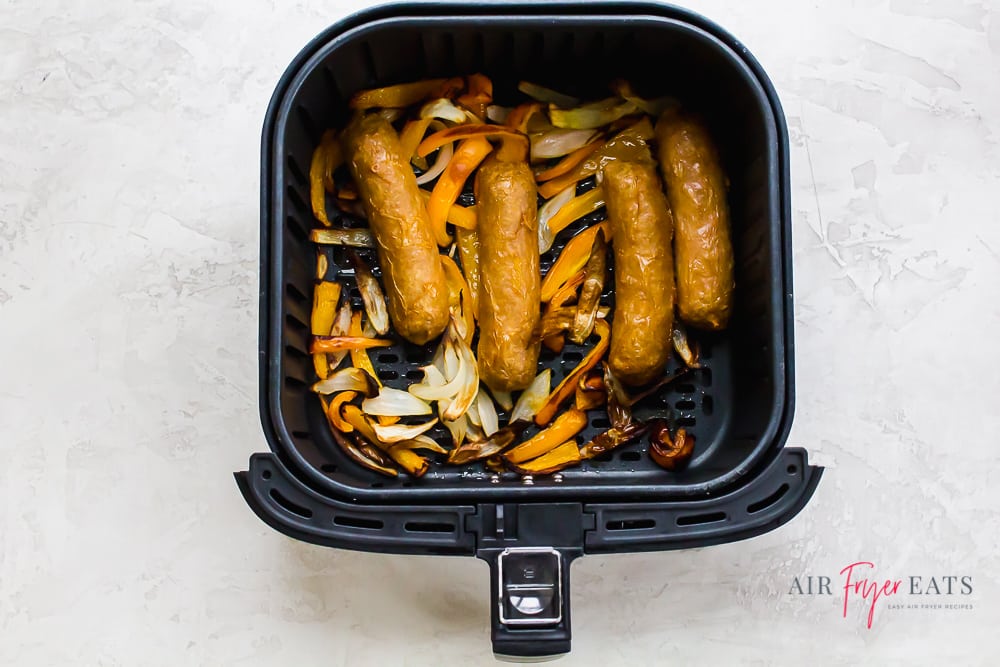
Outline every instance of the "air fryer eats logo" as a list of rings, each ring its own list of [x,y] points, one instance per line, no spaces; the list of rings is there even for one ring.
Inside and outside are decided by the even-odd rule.
[[[838,577],[808,575],[794,578],[788,594],[793,595],[840,595],[842,599],[842,616],[847,619],[849,608],[853,605],[859,605],[867,611],[866,626],[871,629],[876,608],[892,610],[971,610],[974,606],[967,601],[973,590],[973,578],[968,575],[911,575],[898,579],[890,578],[877,574],[875,564],[868,561],[857,561],[841,569]]]

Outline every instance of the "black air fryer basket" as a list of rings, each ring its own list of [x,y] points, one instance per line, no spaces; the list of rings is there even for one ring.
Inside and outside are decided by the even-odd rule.
[[[262,144],[260,376],[260,413],[271,453],[253,455],[237,481],[248,503],[267,524],[294,538],[326,546],[379,552],[479,556],[492,566],[491,611],[494,652],[505,656],[544,656],[565,653],[570,648],[569,575],[571,561],[584,554],[697,547],[743,539],[769,531],[792,518],[809,500],[823,470],[808,465],[805,450],[784,447],[793,414],[792,287],[787,129],[777,97],[761,67],[737,40],[703,17],[671,6],[648,3],[539,3],[407,3],[382,6],[353,15],[325,31],[298,55],[279,82],[267,113]],[[426,78],[479,72],[492,77],[498,104],[513,104],[518,79],[528,79],[586,99],[603,97],[609,80],[623,76],[648,95],[670,94],[704,117],[717,140],[729,179],[737,282],[734,316],[727,332],[698,336],[705,367],[665,389],[657,400],[697,439],[691,465],[679,473],[662,470],[635,444],[530,484],[511,472],[497,477],[481,469],[436,465],[421,479],[380,477],[347,459],[333,440],[318,400],[308,390],[315,377],[308,349],[315,252],[307,237],[313,225],[307,176],[311,154],[325,128],[344,126],[349,96],[361,89]],[[378,374],[387,385],[404,388],[432,356],[433,343],[425,348],[403,343],[372,354]],[[585,348],[568,344],[560,356],[544,352],[539,364],[551,367],[557,381],[579,362]],[[328,277],[351,274],[346,257],[336,252]],[[609,425],[596,417],[583,434],[586,439]],[[559,246],[541,260],[546,269]]]

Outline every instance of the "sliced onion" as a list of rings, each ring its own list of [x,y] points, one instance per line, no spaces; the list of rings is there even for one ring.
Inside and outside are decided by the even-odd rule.
[[[369,396],[377,395],[380,391],[376,382],[367,372],[360,368],[350,367],[338,371],[326,379],[315,383],[312,387],[312,391],[320,394],[327,395],[342,391],[357,391]]]
[[[520,81],[518,85],[519,91],[538,101],[557,105],[563,107],[574,107],[580,104],[580,100],[576,98],[527,81]]]
[[[510,423],[521,421],[531,421],[545,403],[551,389],[551,369],[544,369],[520,396],[514,408],[510,418]]]
[[[377,423],[373,424],[374,431],[380,442],[387,444],[391,444],[413,439],[430,429],[439,421],[435,418],[422,424],[410,425],[401,424],[383,425]]]
[[[337,229],[329,228],[327,229],[314,229],[310,234],[310,240],[315,243],[326,245],[335,245],[366,248],[371,248],[375,247],[374,238],[371,231],[365,228],[355,229]]]
[[[449,99],[441,98],[426,103],[419,111],[419,117],[423,119],[429,118],[433,118],[445,120],[456,123],[464,123],[469,120],[467,113],[455,105]]]
[[[465,415],[455,420],[443,420],[442,422],[451,434],[453,443],[455,447],[461,446],[464,442],[467,436],[469,423]],[[439,411],[444,412],[450,404],[450,400],[444,399],[438,403]]]
[[[530,140],[531,145],[530,149],[532,161],[559,157],[569,154],[587,144],[599,134],[593,129],[577,129],[557,128],[546,132],[530,134]]]
[[[478,393],[476,402],[480,419],[480,424],[486,436],[490,437],[499,430],[499,419],[493,401],[485,390],[481,388]]]
[[[351,306],[349,301],[345,301],[340,307],[335,318],[331,331],[331,335],[338,336],[348,336],[352,312]],[[327,354],[331,370],[335,370],[349,353],[346,349],[345,350]]]
[[[500,405],[503,410],[510,410],[513,406],[513,401],[511,392],[505,391],[499,391],[491,390],[491,393],[496,403]]]
[[[407,416],[431,414],[432,410],[429,404],[408,392],[383,386],[376,397],[365,399],[360,406],[365,414],[378,416]]]
[[[497,105],[489,105],[486,109],[486,115],[488,120],[501,124],[505,123],[512,109],[510,108]]]
[[[611,123],[638,110],[635,104],[629,101],[623,101],[616,98],[609,99],[575,108],[567,109],[550,106],[549,117],[552,124],[557,128],[590,129],[598,128]]]
[[[438,151],[435,163],[425,172],[416,178],[417,185],[422,185],[428,183],[438,177],[445,169],[451,160],[453,156],[454,151],[452,142],[442,145]]]
[[[482,421],[479,412],[478,399],[479,393],[477,393],[476,398],[465,412],[465,416],[473,427],[482,427]]]
[[[379,335],[385,335],[389,329],[389,318],[385,296],[382,289],[367,263],[355,252],[351,250],[351,262],[354,268],[356,281],[369,321]]]
[[[636,95],[627,81],[620,79],[612,83],[612,89],[619,97],[635,105],[639,110],[656,118],[660,116],[665,110],[676,108],[680,106],[679,102],[673,97],[667,96],[651,99],[645,99]]]
[[[576,184],[574,183],[563,190],[547,201],[538,209],[538,228],[539,250],[540,254],[547,252],[551,247],[554,241],[554,235],[549,227],[548,222],[561,208],[575,197]]]
[[[445,455],[448,451],[432,438],[426,435],[420,435],[410,440],[402,441],[393,445],[393,448],[399,448],[415,450],[416,449],[426,450]]]

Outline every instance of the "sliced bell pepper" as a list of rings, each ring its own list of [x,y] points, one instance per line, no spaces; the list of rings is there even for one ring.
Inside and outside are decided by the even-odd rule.
[[[552,166],[541,171],[536,174],[536,181],[540,183],[551,180],[568,173],[600,148],[605,141],[600,137],[563,157],[559,162]]]
[[[424,138],[417,148],[417,156],[425,157],[445,144],[453,141],[477,137],[497,139],[510,139],[517,142],[523,142],[526,150],[527,144],[527,138],[524,134],[505,126],[480,124],[470,124],[457,126],[440,130]]]
[[[407,121],[400,133],[400,144],[404,158],[409,161],[415,155],[417,147],[422,140],[429,126],[434,119],[432,118],[424,118]]]
[[[314,338],[310,346],[310,351],[312,354],[321,353],[332,353],[344,350],[356,351],[379,347],[389,347],[394,343],[390,340],[351,336],[319,336]]]
[[[375,381],[380,389],[383,386],[375,370],[367,351],[363,348],[351,349],[350,353],[352,366],[365,370]],[[352,313],[351,323],[349,329],[349,334],[356,337],[362,336],[363,332],[362,323],[362,311],[359,310]],[[388,425],[399,422],[399,417],[383,416],[377,417],[379,424]]]
[[[407,107],[432,97],[445,97],[450,98],[464,86],[464,80],[459,77],[445,79],[430,79],[385,87],[360,91],[353,96],[350,101],[350,108],[360,110],[379,107],[386,108],[398,108]]]
[[[311,314],[311,332],[315,335],[331,335],[342,286],[338,282],[321,281],[316,284],[314,291],[313,308]],[[325,353],[315,353],[313,357],[316,374],[322,381],[329,376],[329,360]]]
[[[460,269],[451,257],[441,254],[440,257],[449,291],[449,300],[452,311],[465,325],[464,339],[466,343],[471,344],[475,331],[475,322],[470,301],[470,288]]]
[[[473,137],[462,140],[447,167],[436,183],[427,206],[427,210],[436,239],[440,246],[446,246],[452,242],[452,238],[447,232],[447,217],[450,209],[461,193],[467,179],[492,150],[492,145],[483,137]]]
[[[606,321],[598,320],[595,325],[595,333],[599,336],[599,340],[575,368],[563,380],[550,395],[535,417],[535,423],[539,426],[545,426],[552,420],[560,406],[567,400],[573,396],[579,379],[595,367],[607,351],[610,344],[610,327]]]
[[[475,230],[477,225],[476,206],[464,207],[456,203],[449,207],[447,215],[447,222],[464,229],[469,230]],[[432,193],[421,188],[420,192],[426,204],[429,203]]]
[[[311,205],[314,216],[325,226],[332,225],[327,215],[325,197],[327,192],[333,192],[335,188],[332,176],[335,169],[343,163],[343,152],[333,130],[327,130],[322,136],[320,143],[314,151],[311,159],[309,172]]]
[[[491,80],[486,76],[480,73],[476,73],[466,77],[466,92],[459,96],[456,101],[474,113],[481,119],[485,119],[486,115],[486,107],[492,103],[493,99],[493,85]]]
[[[354,431],[354,426],[342,418],[341,412],[344,405],[349,403],[358,396],[358,392],[350,391],[343,391],[334,395],[327,409],[327,415],[331,423],[335,428],[344,433],[348,433]]]
[[[511,468],[516,472],[526,475],[545,474],[552,473],[578,463],[582,460],[577,444],[573,439],[556,447],[549,452],[529,462],[521,464],[511,464]]]
[[[568,281],[558,288],[546,306],[546,315],[563,307],[567,302],[576,297],[576,290],[583,282],[585,277],[585,273],[582,269],[572,276]],[[542,342],[546,347],[557,353],[561,353],[565,344],[565,337],[564,332],[543,337]]]
[[[469,298],[474,318],[478,321],[479,317],[479,303],[478,292],[481,279],[479,264],[479,239],[478,232],[458,227],[456,231],[456,240],[458,247],[464,276],[469,287]]]
[[[623,130],[608,140],[597,150],[586,158],[568,173],[543,183],[539,187],[539,194],[546,199],[550,198],[571,185],[598,172],[607,162],[621,159],[641,161],[652,160],[647,142],[653,137],[653,127],[646,116]]]
[[[547,453],[572,438],[584,428],[588,422],[586,414],[579,410],[572,408],[555,419],[552,425],[505,453],[502,457],[510,463],[518,464],[534,459]]]
[[[564,229],[574,221],[599,209],[605,205],[605,194],[602,187],[598,186],[579,196],[574,198],[565,204],[550,218],[548,224],[551,232],[554,236]]]
[[[552,299],[558,289],[585,267],[590,255],[594,240],[599,230],[604,232],[605,239],[610,238],[610,226],[608,222],[604,221],[581,231],[567,242],[559,256],[544,277],[541,287],[541,302],[548,302]]]

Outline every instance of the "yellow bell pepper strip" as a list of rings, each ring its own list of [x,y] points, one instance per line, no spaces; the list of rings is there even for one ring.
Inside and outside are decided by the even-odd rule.
[[[476,206],[464,207],[456,203],[449,207],[447,215],[447,221],[457,227],[469,230],[475,230],[477,225]],[[432,193],[421,188],[420,193],[424,200],[425,204],[429,203]]]
[[[448,212],[461,193],[466,181],[492,149],[492,145],[483,137],[470,137],[460,143],[447,167],[436,183],[427,206],[427,211],[436,240],[440,246],[448,245],[453,241],[446,228]]]
[[[607,351],[610,344],[610,327],[605,320],[597,320],[595,327],[595,333],[599,336],[599,340],[575,368],[563,380],[550,395],[535,417],[535,423],[539,426],[545,426],[551,421],[562,404],[574,395],[577,384],[580,378],[594,368]]]
[[[514,464],[523,463],[543,455],[569,440],[586,427],[588,420],[585,412],[572,408],[557,418],[552,425],[502,455],[505,460]]]
[[[480,72],[466,77],[467,91],[456,99],[457,102],[474,113],[481,119],[484,119],[486,115],[486,107],[493,103],[493,85],[491,80]]]
[[[321,281],[316,284],[314,291],[313,308],[311,314],[311,334],[316,335],[331,335],[342,286],[338,282]],[[313,355],[314,366],[316,373],[320,380],[325,380],[329,375],[329,359],[325,353],[318,353]]]
[[[541,171],[536,174],[536,181],[540,183],[551,180],[568,173],[600,148],[604,142],[603,137],[599,138],[566,155],[556,164]]]
[[[478,293],[481,280],[481,275],[479,265],[479,237],[477,232],[457,226],[456,231],[456,239],[464,275],[469,288],[469,299],[474,318],[478,321],[479,317],[479,297]],[[476,207],[470,207],[468,211]]]
[[[607,162],[619,159],[641,161],[651,160],[647,141],[653,137],[652,125],[646,116],[615,135],[568,173],[548,181],[539,186],[539,193],[543,198],[548,199],[571,185],[600,171]]]
[[[357,349],[351,349],[350,353],[352,366],[365,370],[375,381],[380,388],[383,386],[376,372],[366,349],[361,348]],[[362,320],[362,311],[359,310],[352,313],[351,323],[349,329],[349,335],[358,337],[363,335]],[[397,417],[378,416],[379,423],[386,425],[397,423],[400,419]]]
[[[440,257],[449,291],[449,302],[455,317],[460,319],[464,324],[463,339],[470,345],[475,332],[475,322],[470,301],[470,287],[457,265],[452,258],[446,255],[441,255]]]
[[[320,143],[314,151],[311,159],[309,172],[311,205],[314,216],[325,226],[332,225],[327,215],[325,197],[327,192],[333,192],[335,188],[332,176],[335,169],[343,163],[343,154],[339,143],[333,130],[327,130],[322,137]]]
[[[593,226],[586,228],[568,241],[557,259],[544,277],[541,287],[541,302],[549,302],[560,287],[585,267],[590,255],[592,247],[598,231],[603,231],[605,238],[609,238],[610,227],[608,222],[604,221]]]
[[[534,475],[549,474],[578,463],[582,460],[577,444],[574,440],[570,440],[553,449],[549,452],[527,463],[519,464],[511,464],[511,469],[523,475]]]
[[[407,107],[428,98],[437,97],[453,97],[464,85],[463,79],[459,77],[445,79],[431,79],[361,91],[355,94],[350,101],[350,109],[361,110],[379,107],[384,108],[398,108]]]
[[[605,195],[602,187],[598,186],[564,204],[549,220],[548,224],[553,237],[573,222],[584,216],[596,211],[606,204]]]
[[[408,160],[414,157],[418,145],[423,139],[428,127],[434,119],[432,118],[425,118],[411,120],[406,123],[400,133],[400,143],[402,155]]]

